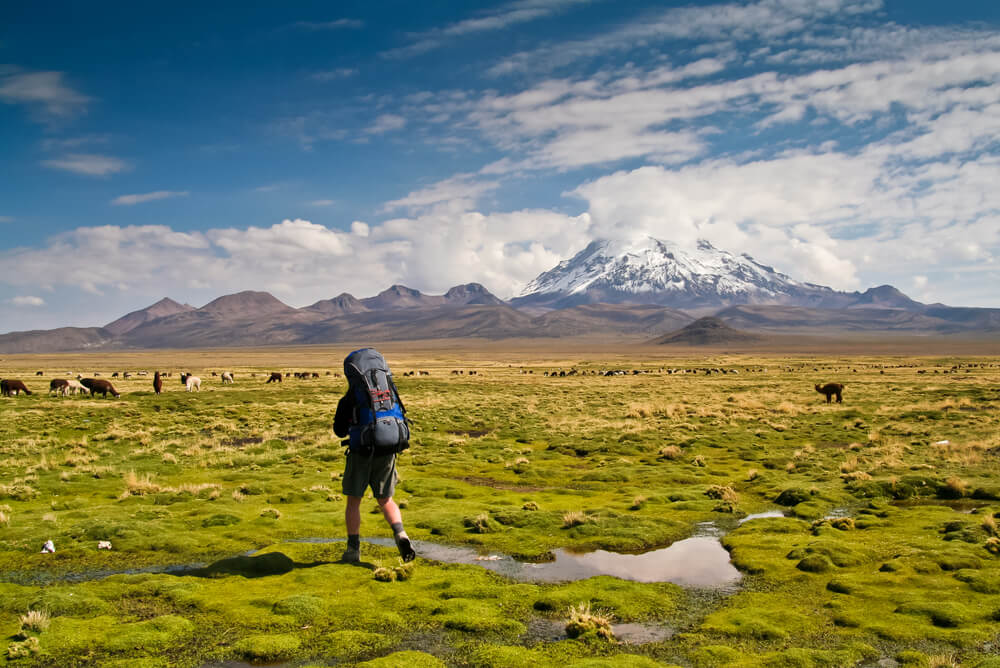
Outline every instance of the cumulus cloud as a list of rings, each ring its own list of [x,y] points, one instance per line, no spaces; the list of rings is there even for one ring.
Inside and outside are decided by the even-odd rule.
[[[32,72],[13,69],[6,72],[0,69],[0,102],[23,105],[29,108],[35,116],[41,120],[49,120],[69,117],[84,111],[91,98],[75,90],[66,83],[63,72],[49,71],[38,71]]]
[[[129,206],[156,200],[179,197],[185,197],[189,195],[189,191],[157,191],[149,193],[124,195],[114,198],[111,202],[112,205],[119,206]]]
[[[46,305],[44,299],[36,296],[15,296],[9,300],[11,304],[16,306],[39,307]]]
[[[72,172],[81,175],[102,177],[129,170],[130,166],[124,161],[115,157],[97,154],[68,154],[59,158],[41,161],[43,165],[48,167]]]
[[[369,134],[382,134],[392,131],[401,129],[406,126],[407,121],[404,117],[394,114],[380,114],[375,120],[373,124],[364,131]]]

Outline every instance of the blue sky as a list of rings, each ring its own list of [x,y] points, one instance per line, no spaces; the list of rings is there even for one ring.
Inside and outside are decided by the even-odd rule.
[[[236,3],[5,4],[0,11],[0,256],[0,331],[69,325],[99,325],[165,296],[199,306],[217,296],[245,289],[267,290],[296,307],[346,291],[364,298],[398,282],[432,293],[477,280],[504,298],[596,237],[651,235],[689,245],[701,237],[726,250],[744,252],[798,279],[853,290],[889,282],[921,301],[1000,307],[1000,191],[1000,4],[989,2],[924,2],[881,0],[767,0],[703,3],[613,2],[609,0],[516,0],[508,2],[267,3],[259,8]]]

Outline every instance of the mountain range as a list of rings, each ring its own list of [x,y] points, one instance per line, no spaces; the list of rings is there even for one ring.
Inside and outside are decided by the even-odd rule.
[[[693,249],[648,237],[630,241],[598,240],[529,283],[520,295],[506,303],[477,282],[455,286],[442,295],[430,295],[396,284],[374,296],[360,299],[346,293],[297,309],[264,292],[248,291],[222,296],[199,308],[166,298],[100,327],[11,332],[0,336],[0,352],[11,353],[157,348],[193,348],[475,337],[489,339],[575,337],[585,336],[695,345],[723,340],[735,343],[765,339],[766,333],[823,334],[850,332],[889,332],[918,335],[960,335],[1000,338],[1000,309],[958,308],[917,302],[888,284],[859,292],[845,292],[796,280],[746,255],[735,255],[700,240]],[[717,319],[700,323],[673,338],[669,335],[709,312]],[[733,336],[725,327],[753,332],[746,336]]]

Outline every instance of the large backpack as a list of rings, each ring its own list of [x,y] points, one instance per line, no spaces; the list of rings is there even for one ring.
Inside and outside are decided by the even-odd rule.
[[[344,371],[349,383],[349,391],[353,393],[356,405],[354,419],[349,429],[349,451],[366,456],[380,456],[397,453],[407,448],[410,432],[404,408],[392,378],[392,374],[382,355],[373,348],[362,348],[351,353],[344,359]]]

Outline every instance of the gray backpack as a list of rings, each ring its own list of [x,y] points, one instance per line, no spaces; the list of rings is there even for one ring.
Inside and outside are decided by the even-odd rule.
[[[351,452],[369,456],[379,456],[401,452],[407,448],[410,433],[404,407],[392,378],[392,374],[383,356],[374,348],[363,348],[350,353],[344,361],[344,371],[349,383],[349,391],[353,393],[356,407],[354,419],[349,429],[349,446]]]

